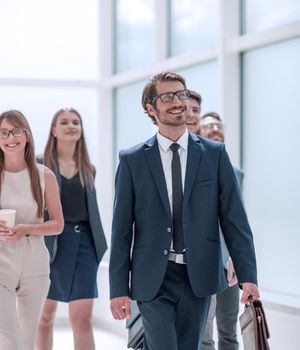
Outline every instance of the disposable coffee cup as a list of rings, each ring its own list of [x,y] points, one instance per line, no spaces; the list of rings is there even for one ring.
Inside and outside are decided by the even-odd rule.
[[[15,220],[16,210],[14,209],[0,209],[0,220],[2,220],[6,221],[6,226],[10,228],[14,227],[15,225]]]

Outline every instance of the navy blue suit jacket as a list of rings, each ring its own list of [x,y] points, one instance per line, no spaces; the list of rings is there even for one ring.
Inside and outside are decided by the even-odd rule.
[[[84,172],[84,179],[86,194],[87,204],[89,223],[91,230],[95,247],[97,258],[98,263],[100,263],[107,249],[107,244],[100,216],[96,194],[96,190],[94,186],[91,186],[91,184],[87,174]],[[45,243],[49,251],[50,257],[50,264],[54,261],[56,255],[57,249],[57,238],[56,234],[51,236],[44,236]],[[58,183],[60,194],[61,192],[61,177],[59,171],[58,163],[56,154],[54,154],[55,166],[52,170],[56,177]],[[43,160],[42,156],[38,156],[37,161],[43,165]],[[47,221],[48,215],[47,211],[45,215]]]
[[[220,236],[222,253],[223,265],[226,270],[227,270],[227,266],[228,260],[230,255],[229,254],[228,249],[224,240],[223,234],[222,233],[220,229]],[[243,186],[243,182],[244,172],[243,171],[239,169],[234,167],[235,174],[237,178],[238,183],[241,193],[242,193]]]
[[[223,143],[214,142],[189,133],[187,165],[185,179],[183,206],[183,229],[188,273],[192,289],[196,296],[208,296],[219,292],[227,287],[222,261],[219,225],[220,224],[240,283],[247,282],[257,283],[256,262],[252,235],[243,206],[236,177]],[[165,180],[156,135],[144,143],[120,152],[120,160],[115,181],[115,194],[110,261],[110,298],[129,295],[134,300],[147,301],[155,297],[165,276],[172,237],[172,219]]]

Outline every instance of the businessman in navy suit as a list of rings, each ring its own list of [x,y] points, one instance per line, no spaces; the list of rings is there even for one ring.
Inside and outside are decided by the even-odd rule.
[[[242,203],[236,177],[223,143],[214,142],[189,133],[186,128],[186,119],[189,93],[184,78],[173,72],[163,72],[153,76],[144,88],[142,98],[143,109],[158,127],[157,134],[144,143],[120,152],[120,160],[115,181],[115,195],[109,272],[110,284],[111,311],[115,319],[121,320],[130,316],[130,299],[137,300],[144,327],[144,350],[197,350],[203,333],[210,302],[210,296],[219,292],[227,287],[222,261],[219,227],[220,223],[243,292],[241,301],[246,302],[249,298],[258,299],[256,264],[252,234]],[[183,193],[182,205],[178,205],[179,200],[178,191],[179,186]],[[174,170],[179,161],[181,169],[177,174]],[[178,185],[178,173],[182,183],[174,188],[175,178]],[[178,219],[178,207],[181,211]]]

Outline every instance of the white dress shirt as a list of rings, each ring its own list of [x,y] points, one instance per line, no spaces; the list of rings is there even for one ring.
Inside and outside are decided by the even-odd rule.
[[[175,142],[163,136],[159,133],[157,133],[157,137],[159,148],[162,164],[166,182],[169,200],[171,211],[172,213],[172,180],[171,165],[173,153],[169,147]],[[185,175],[186,171],[187,158],[188,134],[187,129],[184,134],[180,138],[177,142],[180,146],[178,150],[181,166],[182,186],[184,192]]]
[[[173,153],[170,146],[175,142],[163,136],[158,132],[157,137],[162,164],[166,183],[171,212],[173,212],[172,197],[172,178],[171,165],[172,161]],[[180,145],[178,151],[180,159],[181,166],[182,184],[183,192],[184,190],[185,177],[187,160],[188,146],[188,131],[186,130],[184,134],[180,137],[176,143]],[[173,241],[172,244],[173,247]]]

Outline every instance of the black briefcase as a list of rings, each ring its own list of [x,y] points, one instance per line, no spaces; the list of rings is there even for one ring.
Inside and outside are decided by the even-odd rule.
[[[127,347],[134,350],[143,349],[143,338],[144,330],[142,320],[136,301],[131,301],[131,316],[129,320],[126,320],[126,327],[128,330],[128,342]]]

